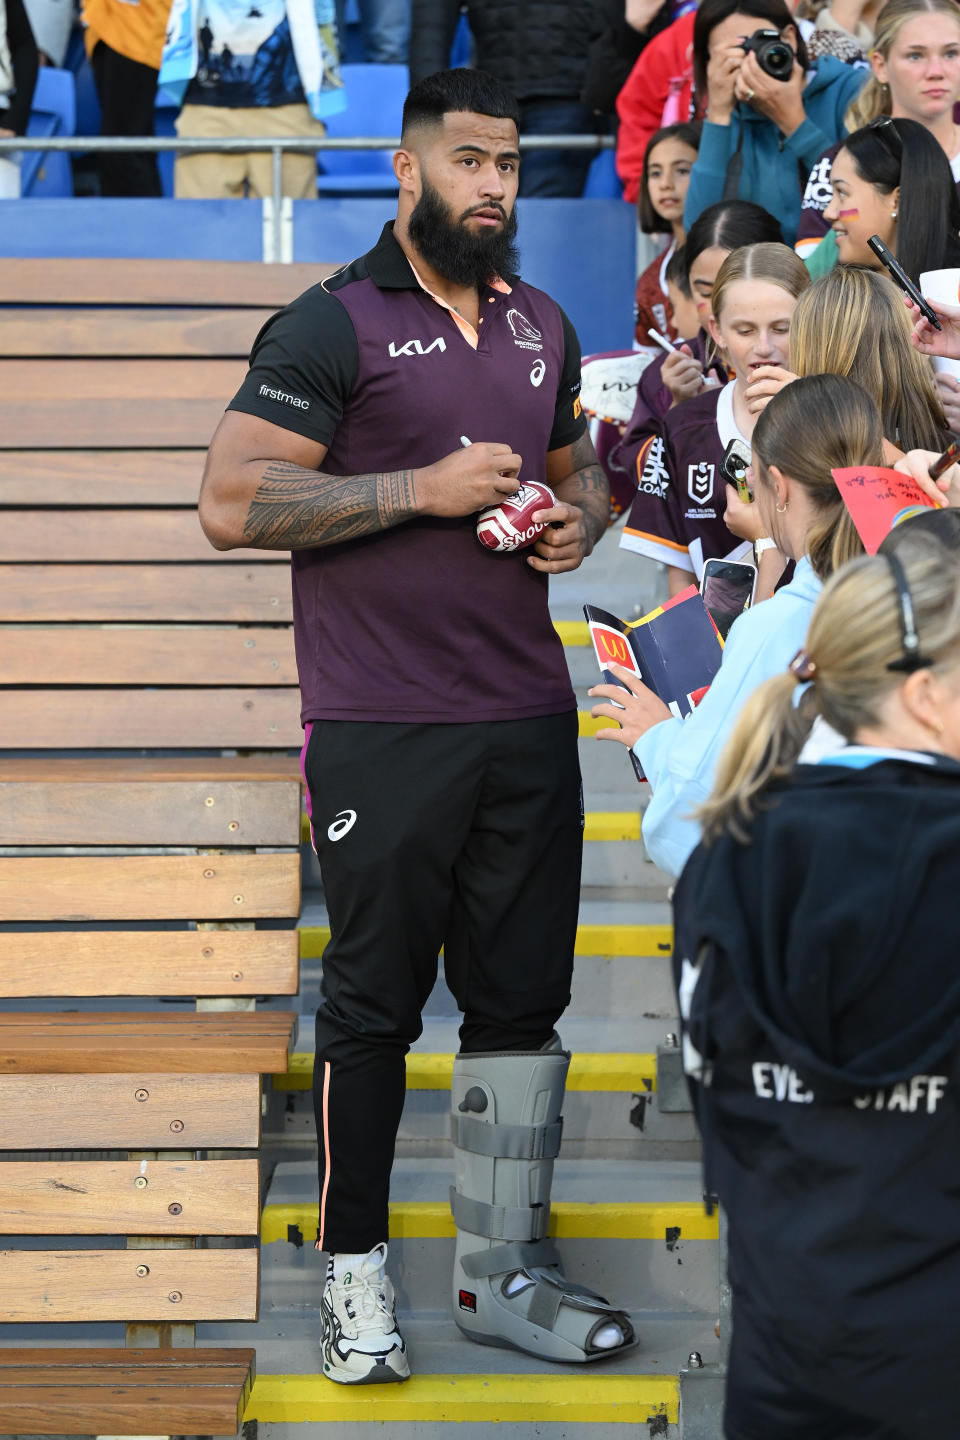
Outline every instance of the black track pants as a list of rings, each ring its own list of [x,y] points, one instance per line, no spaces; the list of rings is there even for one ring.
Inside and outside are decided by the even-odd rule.
[[[445,978],[465,1017],[459,1033],[463,1051],[538,1049],[546,1043],[569,1000],[578,909],[582,837],[582,806],[575,711],[558,716],[497,723],[423,725],[317,721],[308,732],[303,766],[333,936],[323,956],[324,1002],[317,1014],[314,1092],[319,1142],[321,1243],[329,1251],[364,1252],[387,1237],[388,1178],[405,1094],[405,1052],[421,1033],[421,1011],[436,980],[439,951],[443,946]]]

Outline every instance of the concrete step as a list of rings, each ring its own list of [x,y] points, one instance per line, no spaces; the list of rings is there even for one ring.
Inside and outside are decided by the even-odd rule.
[[[568,1160],[560,1156],[555,1171],[551,1225],[569,1277],[591,1285],[630,1309],[715,1312],[717,1302],[717,1215],[704,1212],[700,1164],[638,1161]],[[444,1312],[448,1305],[455,1234],[448,1199],[453,1167],[446,1159],[398,1159],[391,1178],[390,1271],[402,1309],[418,1314],[427,1311]],[[309,1307],[318,1269],[312,1250],[317,1235],[318,1173],[315,1161],[278,1164],[271,1181],[262,1220],[263,1262],[283,1269],[288,1278],[279,1290]]]

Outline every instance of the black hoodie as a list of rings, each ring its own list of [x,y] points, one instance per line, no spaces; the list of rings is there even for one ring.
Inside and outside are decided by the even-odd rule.
[[[960,962],[960,765],[940,757],[921,757],[930,763],[885,759],[859,770],[831,763],[797,768],[790,782],[770,792],[745,846],[726,836],[693,852],[675,891],[675,973],[683,1012],[685,1057],[704,1145],[706,1182],[729,1213],[734,1317],[731,1377],[748,1369],[737,1361],[738,1335],[750,1348],[750,1376],[766,1368],[782,1392],[876,1420],[876,1428],[835,1433],[960,1436],[960,1411],[951,1374],[960,1334]],[[748,1421],[736,1433],[771,1440],[804,1432],[783,1427],[761,1401],[737,1405]]]

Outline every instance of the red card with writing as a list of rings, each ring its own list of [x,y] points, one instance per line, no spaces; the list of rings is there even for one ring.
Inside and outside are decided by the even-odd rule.
[[[831,473],[868,554],[873,555],[893,528],[909,517],[927,508],[938,508],[909,475],[885,467],[861,466],[833,469]]]

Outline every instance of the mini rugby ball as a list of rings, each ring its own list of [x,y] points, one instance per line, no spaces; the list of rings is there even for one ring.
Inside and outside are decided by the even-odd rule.
[[[547,485],[537,482],[522,484],[515,493],[480,512],[477,522],[476,533],[481,544],[494,552],[509,553],[523,549],[533,544],[546,527],[544,523],[534,522],[533,515],[538,511],[554,507],[557,503],[556,496]]]

